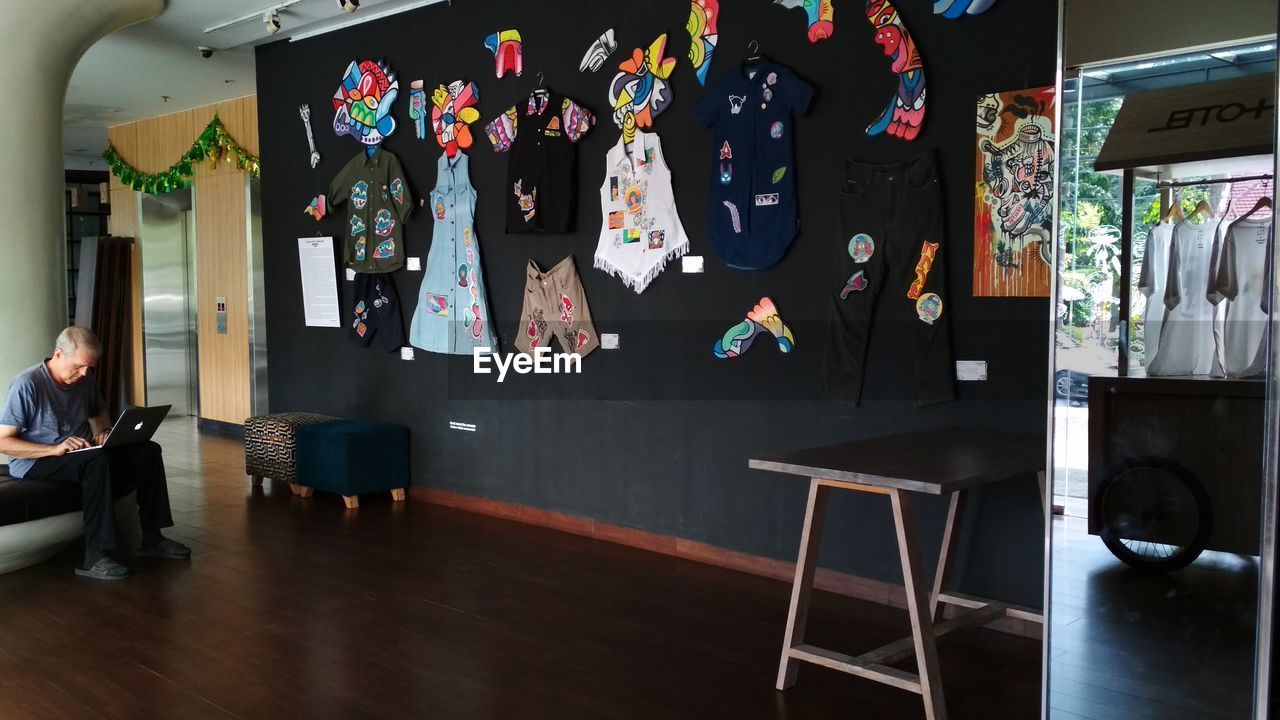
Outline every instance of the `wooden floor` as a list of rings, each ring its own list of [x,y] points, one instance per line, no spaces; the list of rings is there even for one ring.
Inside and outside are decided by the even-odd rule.
[[[162,431],[177,526],[170,533],[194,547],[191,563],[137,560],[135,577],[123,583],[100,583],[73,577],[79,547],[33,568],[0,577],[0,718],[662,718],[858,718],[899,720],[924,717],[918,696],[813,666],[801,667],[798,686],[782,694],[772,689],[790,591],[786,584],[567,534],[413,502],[393,505],[388,497],[363,496],[359,510],[346,511],[337,496],[293,497],[285,486],[250,490],[237,441],[197,436],[189,421],[169,421]],[[950,717],[1012,720],[1039,716],[1040,643],[978,629],[961,633],[939,646]],[[857,653],[908,633],[905,611],[817,592],[808,637],[825,646]]]
[[[1084,518],[1058,518],[1054,521],[1054,558],[1049,680],[1051,717],[1055,720],[1244,720],[1251,717],[1258,584],[1258,559],[1221,553],[1205,553],[1191,566],[1175,573],[1151,574],[1132,571],[1110,554],[1099,538],[1087,534]]]

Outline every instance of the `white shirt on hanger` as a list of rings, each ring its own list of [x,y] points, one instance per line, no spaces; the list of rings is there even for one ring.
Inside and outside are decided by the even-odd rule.
[[[1184,220],[1174,226],[1163,302],[1167,311],[1161,332],[1157,353],[1147,365],[1148,375],[1207,375],[1214,371],[1216,355],[1213,325],[1216,309],[1207,296],[1214,252],[1221,221],[1216,217],[1200,223]]]
[[[1223,307],[1224,317],[1220,325],[1218,353],[1225,376],[1239,378],[1260,375],[1266,370],[1266,334],[1270,319],[1267,274],[1270,263],[1273,222],[1272,218],[1258,219],[1245,218],[1232,223],[1224,234],[1216,269],[1209,287],[1208,298]]]

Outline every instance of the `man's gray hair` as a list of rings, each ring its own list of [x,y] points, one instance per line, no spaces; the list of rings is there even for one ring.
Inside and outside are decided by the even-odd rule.
[[[66,327],[58,336],[54,347],[61,351],[64,357],[73,357],[77,350],[81,349],[99,358],[102,353],[102,344],[95,334],[89,329],[81,326]]]

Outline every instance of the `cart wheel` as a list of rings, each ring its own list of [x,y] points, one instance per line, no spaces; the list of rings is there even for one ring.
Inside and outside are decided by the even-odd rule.
[[[1126,461],[1098,489],[1093,510],[1101,522],[1100,536],[1105,545],[1118,559],[1135,568],[1163,572],[1184,568],[1196,559],[1206,547],[1212,530],[1212,506],[1209,496],[1197,478],[1183,466],[1167,458],[1145,457]]]

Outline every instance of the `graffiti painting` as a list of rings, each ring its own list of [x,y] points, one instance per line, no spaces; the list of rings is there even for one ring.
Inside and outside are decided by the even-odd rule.
[[[1053,246],[1054,167],[1056,134],[1053,121],[1056,98],[1053,86],[984,95],[978,99],[976,119],[977,133],[973,293],[980,297],[1048,297]]]
[[[807,16],[807,35],[811,44],[830,38],[834,33],[834,15],[833,0],[774,0],[774,3],[788,9],[803,9]]]
[[[662,34],[645,50],[636,47],[629,59],[619,65],[619,71],[610,84],[609,99],[615,123],[621,128],[624,142],[629,143],[633,141],[636,128],[651,128],[654,119],[669,107],[672,101],[669,79],[677,62],[675,58],[664,57],[668,35]]]
[[[469,125],[479,119],[479,111],[474,107],[478,100],[479,91],[475,84],[458,80],[446,87],[441,85],[432,94],[432,124],[438,143],[449,158],[455,157],[460,150],[465,150],[471,147],[473,138]]]
[[[878,119],[866,129],[866,134],[873,137],[884,134],[907,141],[914,140],[920,132],[926,111],[926,85],[923,64],[919,50],[894,5],[887,0],[866,0],[866,17],[875,30],[875,42],[882,47],[884,54],[891,58],[891,70],[898,75],[898,86],[896,94]]]
[[[333,129],[338,136],[350,135],[366,145],[378,145],[395,130],[396,123],[391,113],[391,108],[397,96],[399,86],[395,73],[383,63],[366,60],[351,62],[344,73],[342,83],[331,99],[335,114]]]
[[[718,41],[719,0],[691,0],[691,11],[687,26],[691,39],[689,58],[699,83],[705,85],[712,57]]]
[[[993,5],[996,0],[934,0],[934,14],[942,15],[948,19],[956,19],[966,15],[975,15],[983,13]]]

